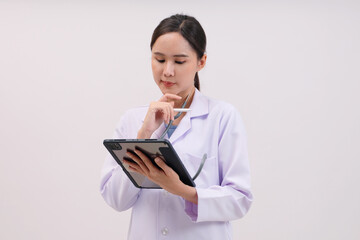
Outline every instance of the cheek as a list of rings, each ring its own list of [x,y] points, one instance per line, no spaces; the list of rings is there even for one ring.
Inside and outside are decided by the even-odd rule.
[[[182,74],[184,78],[189,79],[187,80],[191,81],[193,80],[196,73],[196,68],[193,67],[195,66],[190,66],[192,65],[188,66],[181,71],[181,75]]]
[[[154,77],[160,74],[161,74],[161,66],[160,68],[159,64],[152,62],[151,66],[152,68],[152,70]]]

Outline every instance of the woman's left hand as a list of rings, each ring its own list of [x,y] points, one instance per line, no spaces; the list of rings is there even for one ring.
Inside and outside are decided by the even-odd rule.
[[[127,154],[135,163],[124,160],[126,164],[128,164],[130,169],[141,174],[145,176],[150,180],[159,185],[160,187],[169,192],[182,197],[185,199],[194,203],[197,203],[197,194],[195,188],[184,184],[180,179],[177,173],[171,168],[159,157],[157,157],[154,159],[157,166],[155,166],[147,156],[139,150],[135,150],[136,155],[129,152]]]

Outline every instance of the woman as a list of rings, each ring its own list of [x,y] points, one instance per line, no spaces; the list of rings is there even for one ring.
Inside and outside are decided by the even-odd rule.
[[[246,135],[239,113],[232,105],[206,97],[199,92],[199,80],[198,73],[205,65],[207,56],[205,52],[206,46],[206,37],[203,29],[195,18],[184,15],[174,15],[163,20],[154,31],[151,42],[153,78],[163,94],[159,101],[153,102],[147,107],[141,107],[130,110],[125,113],[116,129],[114,137],[123,139],[130,138],[159,138],[165,132],[167,125],[171,127],[165,136],[172,144],[191,176],[196,173],[205,153],[208,157],[201,172],[195,181],[196,187],[187,186],[180,181],[178,175],[159,158],[154,160],[160,168],[156,167],[140,152],[128,155],[137,163],[126,162],[132,170],[144,175],[164,189],[140,189],[135,187],[112,157],[108,157],[103,168],[101,183],[101,193],[107,203],[116,210],[123,211],[132,208],[132,215],[128,239],[160,239],[166,236],[169,239],[232,239],[230,221],[243,217],[250,207],[252,200],[250,189],[250,176],[247,156]],[[181,114],[176,120],[173,108],[184,107],[191,108],[191,112]]]

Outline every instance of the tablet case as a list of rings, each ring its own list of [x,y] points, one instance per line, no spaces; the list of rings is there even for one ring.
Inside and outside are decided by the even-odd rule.
[[[122,168],[125,173],[133,183],[136,187],[141,188],[156,189],[160,189],[161,187],[150,180],[146,177],[138,173],[131,171],[127,165],[122,162],[124,158],[131,161],[132,160],[127,157],[126,152],[129,151],[135,154],[134,151],[136,149],[141,150],[144,154],[148,156],[155,166],[157,166],[154,160],[157,157],[162,157],[167,165],[173,169],[179,176],[180,179],[184,184],[195,187],[195,184],[171,144],[167,139],[105,139],[103,142],[104,145],[115,160]]]

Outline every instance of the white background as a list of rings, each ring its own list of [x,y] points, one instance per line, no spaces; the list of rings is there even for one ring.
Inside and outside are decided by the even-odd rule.
[[[128,3],[119,1],[0,1],[0,230],[0,239],[110,239],[125,239],[129,225],[130,211],[119,213],[105,204],[99,192],[100,172],[106,153],[101,140],[111,137],[116,124],[126,109],[158,99],[161,93],[153,82],[150,64],[150,39],[153,30],[162,19],[176,13],[185,13],[195,16],[203,25],[208,37],[208,62],[200,77],[203,94],[233,103],[242,114],[248,134],[253,190],[255,200],[251,210],[245,218],[233,222],[234,239],[328,239],[360,239],[359,217],[360,213],[360,162],[360,72],[360,1],[133,1]]]

